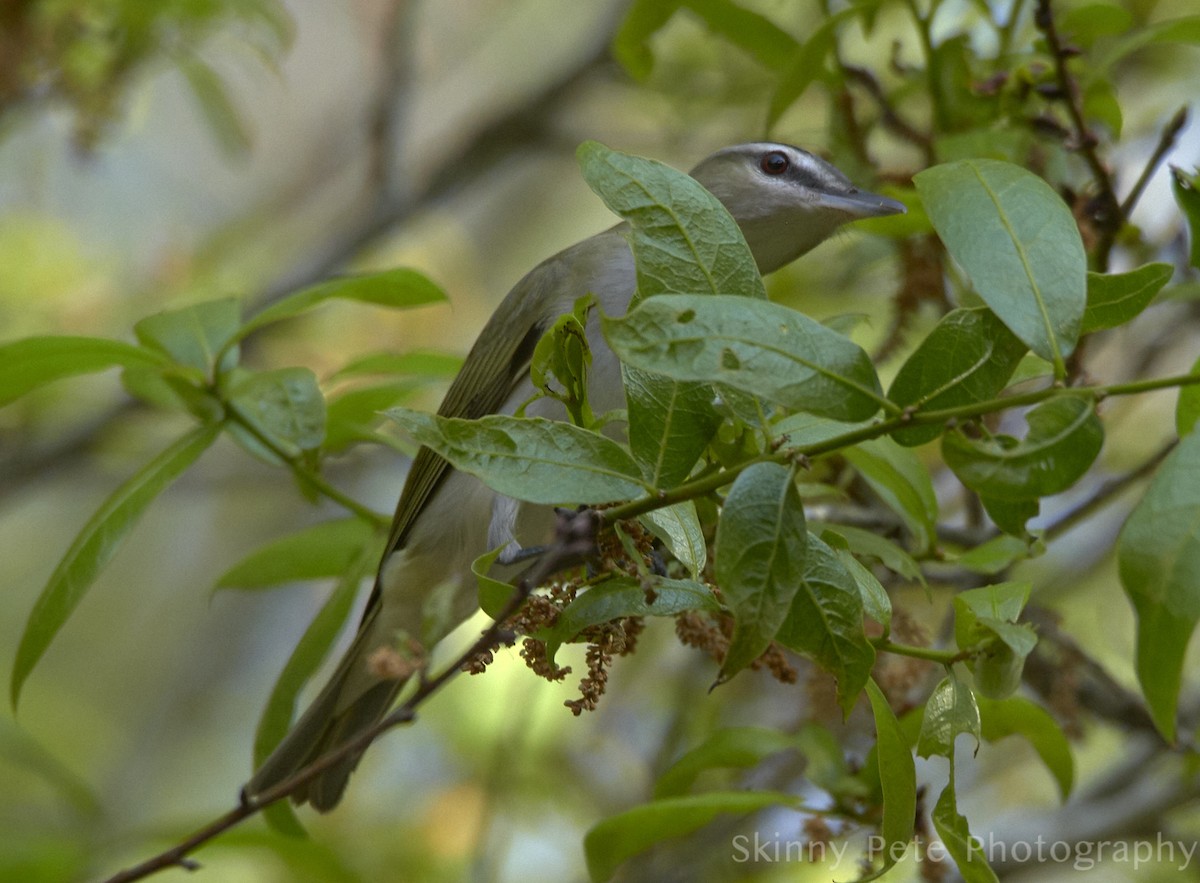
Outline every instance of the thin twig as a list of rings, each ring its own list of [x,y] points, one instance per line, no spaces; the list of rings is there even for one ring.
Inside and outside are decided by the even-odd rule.
[[[470,663],[482,655],[512,641],[509,623],[534,588],[545,583],[553,574],[579,564],[594,552],[596,537],[601,521],[592,510],[560,511],[556,541],[516,580],[514,593],[499,615],[470,647],[434,677],[421,679],[412,695],[377,723],[270,788],[251,798],[243,794],[238,806],[204,826],[182,841],[145,861],[108,878],[104,883],[131,883],[173,866],[195,870],[199,865],[187,857],[197,849],[296,790],[336,764],[361,753],[387,730],[416,721],[418,707],[449,682],[462,673]]]
[[[1050,0],[1038,0],[1034,19],[1037,27],[1045,37],[1052,60],[1059,93],[1058,97],[1065,107],[1072,124],[1075,151],[1081,155],[1091,171],[1097,190],[1092,217],[1101,233],[1095,252],[1096,267],[1102,271],[1106,269],[1110,251],[1125,218],[1116,195],[1111,173],[1100,157],[1097,148],[1100,140],[1089,127],[1084,116],[1077,86],[1067,67],[1068,60],[1075,52],[1064,45],[1057,30]]]
[[[1130,216],[1155,170],[1165,157],[1175,145],[1179,134],[1188,122],[1188,109],[1185,105],[1179,109],[1164,129],[1155,149],[1134,186],[1120,206],[1121,215],[1126,218]]]

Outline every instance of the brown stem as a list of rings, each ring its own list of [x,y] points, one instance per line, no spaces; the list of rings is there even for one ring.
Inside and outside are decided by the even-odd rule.
[[[128,883],[172,867],[194,870],[200,866],[188,857],[195,850],[279,800],[346,758],[359,754],[388,729],[415,721],[417,708],[479,656],[511,641],[508,624],[533,589],[561,570],[577,565],[594,551],[596,533],[602,521],[590,510],[559,513],[558,538],[517,581],[513,595],[497,618],[465,652],[433,678],[422,678],[414,694],[376,724],[255,797],[250,799],[243,793],[238,806],[204,826],[179,843],[150,858],[107,879],[104,883]]]
[[[1100,140],[1089,127],[1084,117],[1076,84],[1067,68],[1068,59],[1076,52],[1064,45],[1057,31],[1050,0],[1038,0],[1035,15],[1035,24],[1045,37],[1052,60],[1058,88],[1057,98],[1064,104],[1074,130],[1073,136],[1075,149],[1083,158],[1091,171],[1098,192],[1093,201],[1091,216],[1101,234],[1096,247],[1095,260],[1097,268],[1102,271],[1107,268],[1108,257],[1116,237],[1125,219],[1121,206],[1116,196],[1112,176],[1096,150]]]

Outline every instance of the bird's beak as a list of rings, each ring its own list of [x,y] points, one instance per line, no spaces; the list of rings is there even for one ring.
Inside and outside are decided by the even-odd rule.
[[[906,213],[905,204],[891,198],[869,192],[857,190],[847,194],[821,194],[819,202],[823,207],[843,213],[854,219],[871,218]]]

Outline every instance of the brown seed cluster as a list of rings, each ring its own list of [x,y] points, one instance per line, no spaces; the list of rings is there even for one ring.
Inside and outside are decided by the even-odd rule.
[[[728,651],[733,630],[733,618],[726,614],[719,614],[713,617],[699,611],[684,611],[675,617],[675,628],[677,637],[683,645],[699,649],[718,662],[723,661]],[[788,658],[786,651],[775,642],[771,642],[763,653],[748,666],[752,670],[766,670],[781,683],[790,684],[798,681],[798,672]]]
[[[614,656],[628,655],[636,650],[637,638],[645,626],[641,617],[630,617],[594,627],[583,633],[589,637],[586,658],[588,672],[580,684],[580,699],[563,702],[577,717],[585,711],[594,711],[606,688],[608,677],[608,669]],[[599,632],[593,636],[588,634],[594,630]]]

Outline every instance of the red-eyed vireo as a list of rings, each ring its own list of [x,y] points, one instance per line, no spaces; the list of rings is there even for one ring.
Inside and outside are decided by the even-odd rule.
[[[380,647],[395,647],[404,635],[429,648],[477,609],[477,591],[471,563],[488,550],[505,546],[501,561],[514,558],[523,545],[545,542],[550,519],[545,507],[530,506],[493,492],[475,477],[456,471],[427,448],[420,449],[410,468],[372,594],[355,638],[328,684],[250,781],[245,792],[254,797],[375,723],[390,708],[404,681],[382,678],[367,662]],[[635,266],[622,224],[565,249],[537,266],[517,283],[482,330],[438,411],[448,417],[476,418],[492,413],[512,413],[533,396],[529,359],[542,334],[584,294],[593,293],[605,315],[624,315],[635,289]],[[808,252],[848,221],[905,212],[902,203],[857,189],[837,168],[801,149],[778,143],[747,143],[718,151],[697,165],[690,174],[716,196],[739,224],[761,273],[768,274]],[[619,363],[603,339],[594,309],[586,328],[592,356],[588,393],[595,414],[625,406]],[[328,769],[292,795],[324,812],[336,805],[359,758],[354,756]],[[561,402],[542,397],[525,408],[526,415],[566,420]]]

